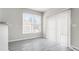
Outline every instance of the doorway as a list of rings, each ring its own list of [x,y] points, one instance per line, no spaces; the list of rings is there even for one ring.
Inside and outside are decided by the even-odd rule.
[[[70,10],[65,10],[67,11],[64,11],[53,16],[48,17],[47,26],[47,33],[46,33],[48,40],[50,40],[52,43],[56,43],[62,46],[69,47],[70,45],[70,12],[71,14]]]

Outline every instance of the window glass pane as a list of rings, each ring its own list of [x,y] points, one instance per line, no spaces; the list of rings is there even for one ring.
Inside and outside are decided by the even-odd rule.
[[[25,13],[23,13],[23,33],[36,33],[41,32],[41,16],[33,14]]]

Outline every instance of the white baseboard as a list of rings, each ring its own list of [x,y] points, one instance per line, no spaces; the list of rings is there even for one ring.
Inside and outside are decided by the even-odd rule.
[[[71,47],[68,47],[74,51],[79,51],[79,48],[75,46],[72,45]]]
[[[74,51],[77,51],[72,47],[68,47]]]
[[[39,37],[35,37],[27,38],[23,38],[14,40],[10,40],[9,42],[13,42],[23,40],[33,39],[37,38],[41,38],[40,35]]]

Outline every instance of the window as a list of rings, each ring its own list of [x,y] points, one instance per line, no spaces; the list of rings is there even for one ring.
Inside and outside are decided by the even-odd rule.
[[[23,34],[33,33],[37,33],[41,32],[41,16],[39,15],[27,13],[23,13]]]

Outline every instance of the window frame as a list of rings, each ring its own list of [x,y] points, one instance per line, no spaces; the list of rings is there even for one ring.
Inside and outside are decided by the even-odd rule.
[[[37,14],[31,13],[23,13],[22,16],[22,34],[31,34],[41,33],[42,31],[42,16]],[[24,23],[24,17],[23,19],[24,15],[24,14],[28,14],[40,16],[40,31],[38,32],[34,32],[36,33],[32,32],[27,33],[27,32],[24,33],[24,26],[23,28],[24,24],[23,21]],[[31,25],[32,25],[32,24],[31,23]],[[31,28],[31,30],[32,30],[32,29]]]

